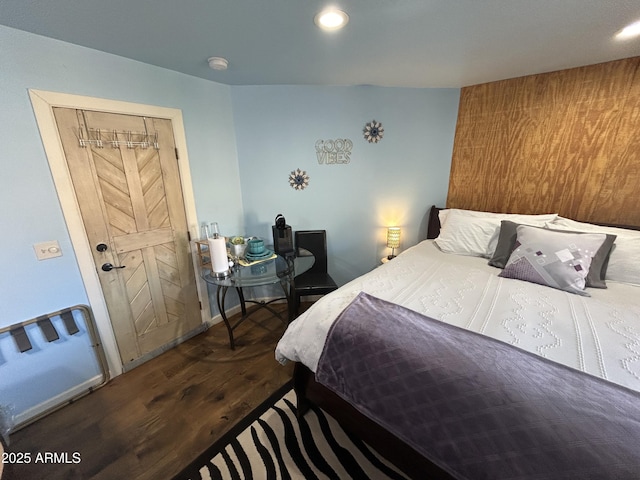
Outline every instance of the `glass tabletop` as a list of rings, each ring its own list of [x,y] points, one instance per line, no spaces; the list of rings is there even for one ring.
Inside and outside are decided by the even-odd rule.
[[[267,285],[281,282],[300,274],[310,269],[315,261],[314,255],[307,251],[304,252],[292,259],[288,260],[279,255],[272,259],[256,263],[246,266],[235,266],[230,269],[230,276],[219,278],[211,274],[211,271],[207,270],[203,273],[203,279],[208,283],[215,285],[226,287],[246,287]]]

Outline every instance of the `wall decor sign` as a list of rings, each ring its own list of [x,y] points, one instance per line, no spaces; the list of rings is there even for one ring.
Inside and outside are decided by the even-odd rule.
[[[306,172],[298,169],[291,172],[289,176],[289,182],[290,186],[296,190],[302,190],[308,186],[309,181],[310,177],[308,176]]]
[[[374,120],[365,125],[363,132],[364,138],[370,143],[377,143],[383,138],[384,130],[381,123]]]
[[[317,160],[319,164],[346,164],[350,162],[350,157],[353,145],[353,142],[349,139],[338,139],[331,140],[317,140],[315,145]]]

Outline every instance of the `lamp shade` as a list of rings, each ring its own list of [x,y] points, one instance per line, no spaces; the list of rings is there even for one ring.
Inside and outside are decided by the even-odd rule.
[[[388,227],[387,232],[387,247],[392,248],[399,248],[400,244],[400,235],[401,231],[400,227]]]

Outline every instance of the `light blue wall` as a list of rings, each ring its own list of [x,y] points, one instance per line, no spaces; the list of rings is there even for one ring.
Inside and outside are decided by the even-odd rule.
[[[380,258],[390,252],[384,246],[385,227],[395,223],[403,228],[402,249],[414,244],[428,205],[445,203],[459,93],[458,89],[400,89],[365,87],[230,87],[63,42],[0,26],[0,225],[2,232],[0,243],[0,327],[88,301],[54,185],[29,98],[28,88],[176,108],[183,112],[198,221],[218,222],[223,233],[241,233],[271,237],[270,227],[277,213],[283,213],[294,229],[325,228],[329,233],[330,270],[341,284],[376,266]],[[316,140],[347,138],[354,142],[349,165],[319,165],[316,159]],[[37,261],[32,244],[58,239],[64,256],[47,261]],[[374,119],[381,121],[386,131],[380,144],[368,144],[362,137],[363,124]],[[312,180],[305,191],[295,191],[288,186],[288,174],[297,167],[307,171]],[[20,368],[38,377],[47,374],[34,351],[26,356],[32,364]],[[60,347],[61,367],[75,360]],[[0,353],[0,369],[9,357]]]
[[[55,189],[28,94],[28,89],[38,89],[182,109],[186,133],[197,213],[200,220],[217,221],[239,229],[242,224],[242,203],[229,87],[116,56],[0,26],[0,164],[0,225],[2,229],[0,244],[0,263],[4,272],[0,276],[0,327],[5,326],[76,304],[87,304],[87,299]],[[32,244],[50,240],[59,240],[63,253],[62,257],[44,261],[37,261]]]
[[[385,246],[386,226],[397,225],[402,227],[401,251],[417,243],[421,223],[427,208],[433,204],[445,205],[460,89],[411,89],[362,86],[350,87],[271,86],[231,87],[245,218],[246,234],[271,238],[270,228],[277,213],[282,213],[294,230],[325,228],[328,232],[329,270],[338,283],[342,284],[377,266],[381,258],[391,252]],[[318,164],[315,148],[316,140],[346,138],[354,142],[349,164],[338,165]],[[374,119],[383,123],[384,135],[380,143],[368,143],[361,134],[365,124]],[[296,191],[288,185],[289,172],[298,168],[307,172],[311,180],[306,190]]]
[[[395,223],[403,227],[402,249],[416,243],[423,214],[431,203],[445,204],[459,93],[459,89],[410,89],[367,87],[310,87],[302,86],[230,87],[63,42],[0,26],[0,163],[0,225],[3,229],[0,258],[5,273],[0,276],[0,327],[87,301],[30,102],[27,89],[39,89],[177,108],[183,111],[198,219],[219,222],[224,233],[240,231],[268,237],[276,213],[283,213],[294,229],[327,228],[333,273],[342,283],[375,266],[380,257],[390,252],[384,247],[384,227]],[[354,144],[348,165],[318,165],[314,149],[317,139],[350,138]],[[37,261],[31,245],[46,240],[59,240],[64,256],[51,260]],[[371,145],[362,138],[363,125],[374,118],[382,122],[385,129],[383,141]],[[306,169],[312,180],[305,191],[295,191],[287,185],[289,172],[297,168]]]

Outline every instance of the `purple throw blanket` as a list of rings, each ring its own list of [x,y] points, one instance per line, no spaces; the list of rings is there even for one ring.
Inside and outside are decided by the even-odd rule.
[[[330,330],[316,373],[316,379],[456,478],[465,479],[640,479],[640,393],[556,363],[496,340],[424,316],[400,306],[361,293],[340,315]]]

